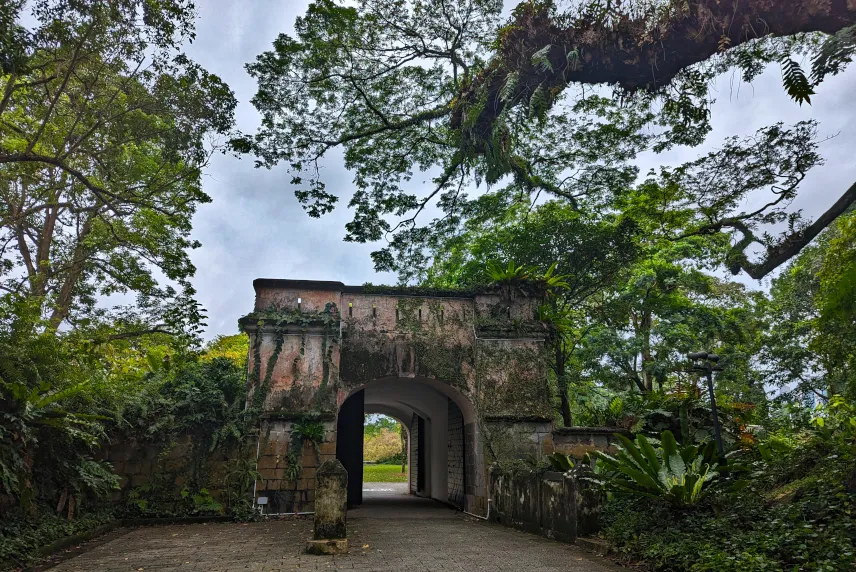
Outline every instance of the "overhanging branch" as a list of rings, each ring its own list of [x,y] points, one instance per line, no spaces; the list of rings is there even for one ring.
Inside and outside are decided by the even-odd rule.
[[[811,32],[833,33],[856,23],[856,3],[851,0],[831,0],[824,2],[813,0],[673,0],[654,15],[646,14],[579,15],[570,27],[563,27],[544,4],[527,2],[519,4],[514,19],[500,32],[498,51],[490,62],[461,93],[452,120],[452,127],[461,127],[466,112],[482,101],[487,102],[475,123],[475,131],[485,134],[490,133],[495,120],[505,109],[523,103],[537,85],[552,95],[551,101],[570,83],[617,85],[628,90],[655,89],[667,85],[683,70],[729,48],[769,35],[782,37]],[[517,74],[516,86],[511,94],[501,92],[511,74]]]
[[[797,254],[806,246],[822,231],[856,202],[856,183],[853,183],[845,192],[832,206],[811,224],[797,232],[791,234],[775,245],[768,247],[764,258],[759,262],[755,263],[749,261],[742,249],[738,252],[734,252],[729,265],[729,270],[736,275],[742,270],[755,279],[762,278]],[[739,230],[744,233],[744,240],[740,241],[735,248],[749,246],[745,243],[750,235],[736,224],[727,223],[722,226],[730,226]]]

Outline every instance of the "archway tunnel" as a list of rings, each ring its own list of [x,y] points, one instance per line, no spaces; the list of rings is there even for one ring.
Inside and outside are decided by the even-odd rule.
[[[462,510],[467,510],[474,495],[478,494],[475,476],[483,468],[478,466],[477,446],[474,409],[467,399],[446,384],[433,379],[392,377],[375,380],[359,387],[350,393],[342,403],[338,413],[336,454],[349,473],[348,505],[355,506],[363,503],[363,426],[365,414],[376,413],[392,417],[404,425],[408,434],[408,493],[450,504]]]

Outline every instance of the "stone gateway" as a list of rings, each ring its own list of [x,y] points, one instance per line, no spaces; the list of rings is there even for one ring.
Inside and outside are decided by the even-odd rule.
[[[259,439],[261,480],[256,487],[256,498],[267,497],[266,514],[316,511],[317,470],[321,463],[338,458],[348,472],[350,505],[360,504],[362,483],[362,426],[365,413],[383,413],[399,420],[408,432],[410,488],[414,494],[453,504],[469,512],[484,514],[487,510],[487,467],[494,461],[552,453],[552,405],[543,360],[547,328],[535,317],[541,298],[539,292],[500,286],[474,290],[445,290],[345,285],[339,282],[261,279],[253,281],[256,294],[254,311],[239,321],[251,339],[248,367],[251,406],[263,411]]]

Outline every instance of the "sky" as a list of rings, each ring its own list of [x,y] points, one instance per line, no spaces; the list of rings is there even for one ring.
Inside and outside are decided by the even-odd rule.
[[[350,218],[346,205],[353,190],[352,175],[345,170],[341,155],[331,154],[322,165],[328,190],[341,197],[337,210],[319,219],[312,219],[301,209],[288,185],[289,178],[284,165],[270,170],[254,168],[252,158],[216,155],[204,175],[203,187],[214,202],[201,206],[194,220],[193,236],[203,244],[191,254],[197,270],[193,283],[208,314],[207,337],[237,333],[237,319],[252,310],[254,296],[252,281],[259,277],[342,281],[347,284],[395,283],[395,275],[374,273],[369,253],[378,246],[343,242],[344,226]],[[729,74],[718,79],[712,114],[713,131],[703,146],[691,149],[679,149],[656,155],[648,152],[638,159],[643,172],[660,165],[678,165],[715,148],[729,135],[748,135],[760,128],[780,121],[791,123],[806,119],[817,119],[821,137],[835,136],[820,147],[827,164],[811,171],[794,206],[813,216],[825,211],[856,179],[856,104],[852,103],[856,87],[856,66],[820,85],[810,105],[797,106],[782,90],[779,67],[774,65],[748,86]],[[309,0],[197,0],[199,15],[196,40],[184,49],[189,56],[228,83],[239,101],[236,116],[239,130],[254,134],[260,118],[250,102],[256,86],[243,67],[268,48],[279,33],[292,33],[295,18],[305,13]],[[754,287],[765,287],[770,280],[759,283],[743,276],[740,281]],[[506,12],[518,2],[506,0]]]

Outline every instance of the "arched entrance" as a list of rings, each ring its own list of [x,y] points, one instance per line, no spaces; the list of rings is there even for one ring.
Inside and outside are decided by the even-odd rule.
[[[353,468],[352,504],[361,502],[362,426],[366,411],[386,412],[408,423],[411,434],[410,489],[414,494],[453,504],[475,514],[486,514],[488,507],[486,463],[552,452],[550,426],[553,410],[544,367],[546,326],[535,318],[540,299],[537,292],[510,294],[496,285],[470,291],[345,285],[338,282],[262,279],[252,282],[256,292],[254,311],[239,321],[250,337],[248,376],[250,400],[263,411],[259,443],[259,479],[255,495],[259,506],[274,501],[280,512],[310,511],[314,508],[315,469],[335,456]],[[312,443],[305,442],[306,433],[323,437]]]
[[[471,403],[447,384],[432,379],[415,377],[383,377],[358,387],[345,396],[340,406],[337,424],[337,457],[349,471],[349,505],[355,506],[362,503],[362,472],[363,468],[362,449],[363,420],[366,413],[381,413],[397,419],[407,427],[409,435],[408,441],[409,489],[411,494],[437,500],[464,510],[468,509],[467,496],[477,495],[474,476],[484,468],[479,465],[475,435],[475,413]]]

